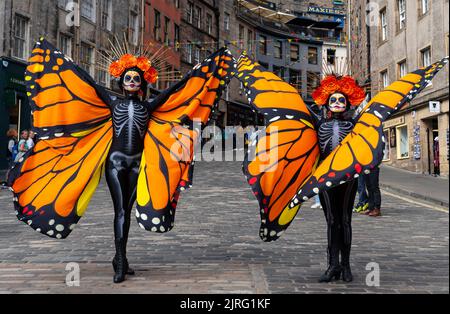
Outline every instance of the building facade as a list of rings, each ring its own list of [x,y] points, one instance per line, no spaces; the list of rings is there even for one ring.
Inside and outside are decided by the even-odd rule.
[[[371,91],[373,95],[408,73],[420,67],[427,66],[449,54],[449,2],[444,0],[417,0],[412,1],[398,0],[393,1],[379,0],[371,2],[368,7],[365,1],[352,1],[354,10],[353,14],[359,14],[366,23],[361,23],[361,29],[369,27],[369,38],[362,39],[359,45],[363,47],[365,42],[369,43],[370,50],[356,49],[352,51],[353,59],[360,60],[369,55],[370,61],[370,69]],[[390,141],[385,153],[384,163],[400,168],[425,174],[449,176],[449,70],[447,66],[422,93],[402,111],[393,116],[391,120],[385,123],[385,135]],[[358,71],[356,61],[353,70]],[[358,30],[352,31],[357,37]],[[352,47],[357,47],[357,42]]]
[[[121,38],[126,37],[130,46],[137,46],[141,39],[142,13],[140,0],[80,0],[76,1],[60,0],[48,0],[44,1],[0,1],[0,8],[0,55],[0,169],[7,167],[6,160],[7,140],[6,135],[7,129],[14,128],[20,131],[31,127],[30,108],[26,94],[24,76],[27,60],[36,41],[43,36],[71,58],[93,76],[96,81],[108,88],[117,91],[117,87],[106,71],[97,65],[102,63],[101,55],[110,49],[110,41],[115,35]]]
[[[178,77],[177,72],[181,70],[181,49],[180,44],[181,18],[180,1],[176,0],[169,0],[165,1],[155,0],[145,0],[144,7],[144,30],[143,32],[144,46],[153,45],[152,52],[156,53],[162,45],[169,47],[170,49],[161,55],[164,60],[160,67],[164,72],[171,73],[166,75],[167,80],[160,80],[155,88],[161,90],[166,88],[172,83],[170,82]]]

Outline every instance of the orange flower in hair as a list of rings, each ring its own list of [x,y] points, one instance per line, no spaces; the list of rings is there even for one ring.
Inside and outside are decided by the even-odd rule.
[[[118,78],[122,75],[125,70],[125,69],[120,61],[116,61],[112,63],[111,64],[109,70],[110,74],[115,77]]]
[[[137,66],[137,58],[134,56],[130,54],[126,54],[122,56],[119,61],[120,61],[125,69],[129,69]]]
[[[139,56],[141,57],[137,58],[137,67],[141,69],[143,72],[147,72],[151,67],[151,63],[149,59],[143,56]]]
[[[151,67],[148,71],[146,71],[144,75],[144,79],[148,82],[152,84],[155,84],[157,82],[158,78],[158,73],[155,68]]]

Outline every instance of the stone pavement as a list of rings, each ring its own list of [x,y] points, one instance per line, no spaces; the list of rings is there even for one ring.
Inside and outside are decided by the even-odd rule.
[[[326,267],[326,237],[323,213],[306,206],[285,235],[278,242],[266,244],[259,239],[258,232],[260,223],[257,205],[242,174],[240,163],[197,163],[195,187],[182,195],[177,214],[177,225],[174,231],[165,235],[159,235],[143,232],[133,221],[128,258],[138,274],[122,285],[113,285],[110,262],[113,256],[112,206],[106,186],[103,182],[91,203],[90,209],[70,238],[63,241],[47,239],[16,220],[9,193],[0,190],[0,293],[267,293],[449,293],[449,213],[435,210],[389,196],[384,198],[384,217],[377,219],[354,215],[354,245],[352,259],[355,281],[351,284],[338,283],[320,284],[316,281]],[[65,285],[66,265],[69,261],[79,263],[81,270],[81,285],[78,289]],[[366,282],[366,265],[372,262],[379,263],[381,279],[380,287],[367,287]]]
[[[388,166],[381,166],[380,184],[384,189],[407,196],[422,200],[437,205],[449,208],[449,179],[447,178],[436,177],[414,173],[400,169]]]

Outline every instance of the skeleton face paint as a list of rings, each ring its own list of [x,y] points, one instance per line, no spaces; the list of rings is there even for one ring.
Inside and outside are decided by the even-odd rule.
[[[126,91],[131,92],[138,92],[141,88],[142,80],[141,82],[141,77],[139,73],[135,71],[127,71],[124,77],[123,83],[123,87]]]
[[[338,113],[342,113],[346,111],[347,109],[347,100],[345,96],[343,94],[339,93],[335,93],[330,97],[329,104],[329,108],[331,112]]]

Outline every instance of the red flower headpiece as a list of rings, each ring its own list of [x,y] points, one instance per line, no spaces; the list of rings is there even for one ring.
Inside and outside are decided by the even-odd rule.
[[[366,98],[366,94],[363,88],[359,86],[355,80],[352,77],[348,76],[341,77],[339,78],[333,75],[329,75],[321,83],[321,85],[313,92],[312,96],[315,101],[317,105],[322,106],[327,104],[329,98],[332,94],[337,93],[341,93],[348,97],[347,98],[352,106],[357,106],[361,104],[364,100]]]
[[[158,77],[158,73],[156,69],[152,65],[150,60],[146,57],[142,56],[136,57],[130,54],[125,54],[118,60],[112,63],[109,68],[109,71],[111,75],[117,78],[121,77],[125,71],[134,67],[138,67],[144,74],[144,78],[148,83],[153,84],[157,83]]]

